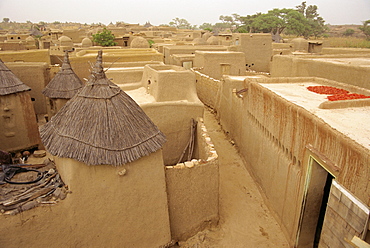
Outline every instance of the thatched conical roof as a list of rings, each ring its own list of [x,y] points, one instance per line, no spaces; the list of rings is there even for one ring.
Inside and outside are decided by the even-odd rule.
[[[26,85],[5,65],[1,59],[0,60],[0,95],[6,95],[15,93],[20,92],[31,90],[31,88]]]
[[[56,115],[52,117],[50,121],[40,128],[40,132],[43,144],[51,154],[61,157],[72,158],[90,165],[108,164],[116,166],[131,162],[156,151],[161,148],[166,140],[164,135],[153,123],[136,102],[132,99],[117,86],[107,79],[103,70],[102,63],[101,50],[91,76],[87,85],[82,88],[72,99],[68,101]]]
[[[56,98],[71,99],[83,86],[82,82],[74,72],[71,67],[68,55],[68,51],[66,51],[65,54],[63,63],[61,69],[43,90],[42,93],[46,96],[50,98]]]

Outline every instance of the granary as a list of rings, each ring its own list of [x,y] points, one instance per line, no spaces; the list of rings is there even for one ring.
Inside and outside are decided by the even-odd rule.
[[[101,64],[102,60],[100,52],[89,81],[51,120],[42,127],[40,131],[43,143],[49,152],[54,155],[57,168],[65,182],[74,193],[68,197],[71,221],[70,225],[87,230],[89,234],[82,238],[81,242],[88,244],[129,247],[158,247],[171,241],[169,222],[164,167],[161,148],[166,140],[162,133],[131,98],[106,78]],[[74,227],[69,239],[73,242],[81,238],[78,234],[84,230],[78,230]],[[105,224],[104,231],[97,227]]]
[[[369,241],[369,232],[368,228],[370,199],[369,178],[370,131],[367,124],[370,108],[370,91],[359,87],[319,78],[269,78],[258,76],[241,77],[225,76],[222,81],[214,108],[224,129],[234,141],[246,163],[247,167],[253,175],[266,198],[266,202],[276,218],[292,247],[313,247],[314,244],[325,247],[350,247],[348,241],[355,237]],[[351,100],[354,96],[364,98]]]
[[[21,239],[8,237],[5,245],[14,246],[51,246],[55,247],[77,245],[87,246],[152,247],[167,247],[179,240],[185,240],[204,228],[216,225],[218,221],[218,161],[216,152],[201,118],[203,110],[195,94],[194,81],[178,80],[192,72],[179,67],[159,65],[146,66],[145,81],[144,87],[129,92],[140,105],[136,103],[118,87],[107,79],[101,65],[101,52],[88,83],[54,116],[40,130],[45,147],[53,155],[57,170],[70,191],[66,198],[49,208],[38,207],[22,212],[22,216],[1,215],[0,230],[8,230],[12,236],[23,232]],[[175,149],[180,149],[173,164],[165,166],[166,155],[161,151],[166,138],[157,126],[165,127]],[[31,220],[21,225],[22,217]],[[185,149],[194,153],[179,154]],[[196,106],[196,115],[187,112],[192,112]],[[176,91],[176,85],[182,86]],[[153,122],[148,118],[150,113]],[[168,87],[170,95],[165,91]],[[49,236],[54,236],[51,242]]]
[[[66,50],[63,63],[60,70],[53,78],[42,92],[48,99],[47,104],[47,110],[49,118],[53,116],[63,107],[66,102],[70,99],[82,88],[83,84],[81,80],[77,76],[74,72],[70,64],[69,59],[68,52]]]
[[[21,82],[19,78],[15,76],[13,72],[0,60],[0,112],[1,110],[0,126],[2,127],[0,139],[0,149],[11,152],[33,148],[36,148],[41,143],[38,131],[36,116],[30,95],[26,92],[31,88]]]

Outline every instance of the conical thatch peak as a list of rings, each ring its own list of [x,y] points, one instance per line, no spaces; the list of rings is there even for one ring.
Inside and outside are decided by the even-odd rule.
[[[117,86],[108,80],[104,72],[102,65],[102,56],[100,51],[97,60],[88,83],[71,100],[67,102],[59,112],[47,123],[40,129],[41,138],[45,146],[51,154],[62,157],[72,158],[90,165],[109,164],[116,166],[131,162],[156,151],[162,147],[165,141],[164,135],[152,122],[136,102],[132,99]]]
[[[68,51],[66,51],[65,54],[63,63],[60,71],[53,78],[42,92],[46,96],[50,98],[57,98],[70,99],[82,88],[83,84],[82,82],[74,72],[71,67],[68,55]]]
[[[5,65],[1,59],[0,60],[0,95],[6,95],[15,93],[20,92],[31,90],[32,89],[20,81],[21,80]]]

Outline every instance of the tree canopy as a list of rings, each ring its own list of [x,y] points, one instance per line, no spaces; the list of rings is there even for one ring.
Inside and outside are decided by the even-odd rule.
[[[318,7],[315,5],[307,5],[305,1],[293,9],[289,8],[278,9],[276,8],[271,10],[266,13],[257,13],[252,15],[242,16],[235,14],[228,16],[221,15],[218,19],[222,22],[213,25],[209,23],[204,23],[198,27],[202,29],[213,30],[213,31],[218,30],[230,29],[234,32],[245,33],[245,32],[258,33],[288,34],[290,35],[303,36],[307,38],[311,36],[319,37],[325,33],[327,29],[324,19],[318,14]]]
[[[363,26],[359,28],[366,36],[367,39],[370,40],[370,20],[365,21],[363,22]]]
[[[111,31],[104,28],[103,31],[97,33],[92,35],[93,37],[93,41],[97,43],[102,46],[114,46],[118,43],[114,42],[114,40],[115,36],[111,33]]]
[[[195,29],[196,27],[196,25],[194,25],[194,26],[189,23],[186,19],[181,19],[177,17],[173,19],[169,24],[169,26],[175,27],[179,29]]]

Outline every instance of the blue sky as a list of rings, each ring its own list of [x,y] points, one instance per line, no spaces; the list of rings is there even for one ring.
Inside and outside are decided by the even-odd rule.
[[[153,0],[149,1],[139,0],[108,0],[104,1],[86,0],[0,0],[0,22],[5,18],[10,18],[11,21],[22,22],[30,21],[36,23],[40,21],[51,22],[56,21],[65,22],[96,23],[100,22],[106,24],[113,22],[122,21],[128,23],[134,23],[145,24],[146,21],[150,21],[154,25],[167,24],[176,17],[185,19],[193,25],[199,25],[206,22],[214,24],[219,21],[219,16],[224,15],[230,15],[234,13],[244,16],[260,12],[264,13],[274,8],[293,8],[301,3],[302,0],[293,1],[291,0],[229,0],[225,1],[213,0]],[[317,5],[320,16],[324,18],[327,24],[362,24],[362,21],[370,20],[370,0],[307,0],[307,5]]]

